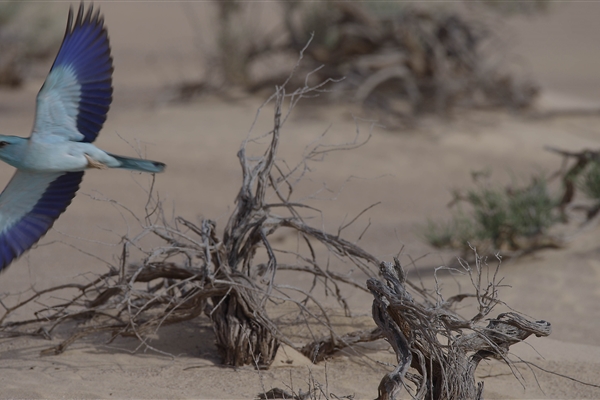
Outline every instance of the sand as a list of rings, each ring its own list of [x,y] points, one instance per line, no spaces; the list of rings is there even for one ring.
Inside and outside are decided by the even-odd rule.
[[[380,258],[389,260],[402,249],[402,261],[415,258],[421,275],[452,261],[452,254],[429,248],[418,236],[418,226],[428,218],[448,217],[449,189],[470,185],[470,171],[491,167],[497,179],[507,181],[513,175],[524,179],[541,170],[552,171],[560,165],[560,158],[542,149],[546,144],[571,150],[600,147],[600,117],[574,115],[535,120],[500,112],[460,113],[450,120],[428,120],[412,132],[397,133],[376,126],[369,144],[351,153],[334,154],[314,166],[313,183],[327,182],[337,200],[316,200],[312,203],[324,210],[323,227],[334,232],[342,221],[381,200],[347,235],[354,240],[370,219],[371,227],[360,244]],[[149,158],[166,162],[168,171],[157,177],[155,187],[170,210],[191,220],[213,218],[221,228],[226,222],[242,177],[235,154],[249,129],[262,99],[244,96],[231,101],[209,96],[187,103],[166,103],[171,85],[199,77],[199,55],[186,14],[193,10],[201,22],[206,20],[205,5],[170,2],[98,2],[105,16],[115,57],[114,102],[97,144],[110,152],[132,155],[139,149]],[[271,370],[258,372],[250,367],[236,369],[220,366],[211,328],[204,317],[160,330],[151,345],[172,357],[149,350],[134,352],[138,343],[132,339],[119,339],[108,345],[105,336],[90,337],[76,343],[60,356],[41,357],[38,351],[59,342],[60,336],[48,341],[36,338],[0,339],[0,398],[250,398],[273,387],[307,389],[310,374],[337,396],[354,395],[358,398],[376,398],[378,381],[391,368],[375,361],[393,363],[394,356],[383,341],[338,354],[326,363],[312,365],[291,349],[283,349]],[[595,226],[575,237],[564,250],[548,250],[520,260],[505,262],[500,269],[508,286],[500,294],[509,305],[535,318],[551,321],[554,330],[549,338],[534,339],[512,347],[513,353],[545,369],[600,385],[600,229]],[[40,244],[0,275],[0,293],[11,295],[4,300],[8,305],[30,292],[70,281],[85,282],[116,260],[120,237],[140,231],[138,223],[105,199],[113,199],[137,213],[143,212],[149,177],[122,171],[90,171],[72,205]],[[600,103],[600,60],[596,47],[600,5],[591,3],[552,4],[548,15],[515,18],[505,26],[513,34],[514,49],[545,89],[537,106],[541,110],[595,109]],[[485,379],[486,398],[600,398],[600,390],[553,375],[519,365],[520,382],[501,363],[489,362],[479,368],[478,377]],[[299,107],[283,133],[281,154],[294,158],[304,146],[330,127],[326,141],[337,143],[354,139],[355,125],[347,107]],[[31,127],[35,97],[52,60],[48,60],[20,91],[0,90],[0,113],[3,134],[27,135]],[[368,326],[369,298],[362,293],[350,293],[350,301],[359,316],[357,325]],[[60,18],[66,16],[67,3],[57,2],[43,7]],[[268,130],[271,110],[266,109],[256,131]],[[13,172],[9,166],[0,166],[0,182],[7,182]],[[368,134],[369,124],[361,124],[362,138]],[[28,316],[25,310],[14,318]],[[448,291],[456,290],[449,281]]]

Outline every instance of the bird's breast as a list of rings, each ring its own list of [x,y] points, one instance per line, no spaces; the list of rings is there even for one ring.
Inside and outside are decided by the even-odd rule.
[[[81,152],[76,151],[76,146],[72,146],[80,143],[65,141],[59,142],[37,141],[31,141],[25,154],[22,164],[19,168],[38,172],[56,172],[81,171],[85,169],[87,165],[87,161]]]

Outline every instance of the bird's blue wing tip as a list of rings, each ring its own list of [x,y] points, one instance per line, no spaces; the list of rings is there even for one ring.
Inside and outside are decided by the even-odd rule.
[[[0,272],[4,270],[43,237],[53,225],[56,220],[66,209],[71,203],[78,189],[84,173],[85,172],[67,172],[53,180],[31,210],[24,215],[10,227],[4,229],[0,234]]]

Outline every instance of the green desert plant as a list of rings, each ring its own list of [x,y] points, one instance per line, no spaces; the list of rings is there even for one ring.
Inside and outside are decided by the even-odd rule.
[[[428,219],[427,223],[422,232],[422,234],[426,241],[436,248],[457,248],[467,244],[468,241],[473,239],[476,235],[476,231],[474,222],[469,216],[462,212],[457,212],[451,220],[445,221],[436,221],[432,219]]]
[[[580,180],[579,179],[578,185],[585,195],[591,199],[600,200],[600,161],[592,161],[583,173]]]
[[[528,250],[529,246],[538,247],[540,243],[538,239],[547,236],[549,228],[560,221],[558,210],[559,199],[549,191],[545,178],[539,176],[533,178],[528,185],[503,188],[479,181],[475,177],[475,187],[464,192],[456,191],[451,206],[459,209],[448,222],[429,221],[422,231],[422,235],[426,241],[436,248],[448,248],[468,250],[468,242],[495,251],[501,250],[516,251]],[[468,212],[462,208],[465,203]]]

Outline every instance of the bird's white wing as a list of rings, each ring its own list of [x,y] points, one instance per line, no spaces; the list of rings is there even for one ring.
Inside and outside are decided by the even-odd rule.
[[[39,240],[50,228],[71,202],[78,189],[83,176],[83,172],[52,173],[38,173],[21,170],[17,170],[8,185],[0,195],[0,271],[1,271]]]
[[[113,67],[109,42],[103,19],[97,12],[93,13],[91,6],[85,13],[82,2],[75,20],[70,8],[65,35],[59,51],[47,78],[37,97],[37,108],[32,137],[45,137],[53,135],[62,140],[93,142],[104,124],[112,99],[112,77]]]

